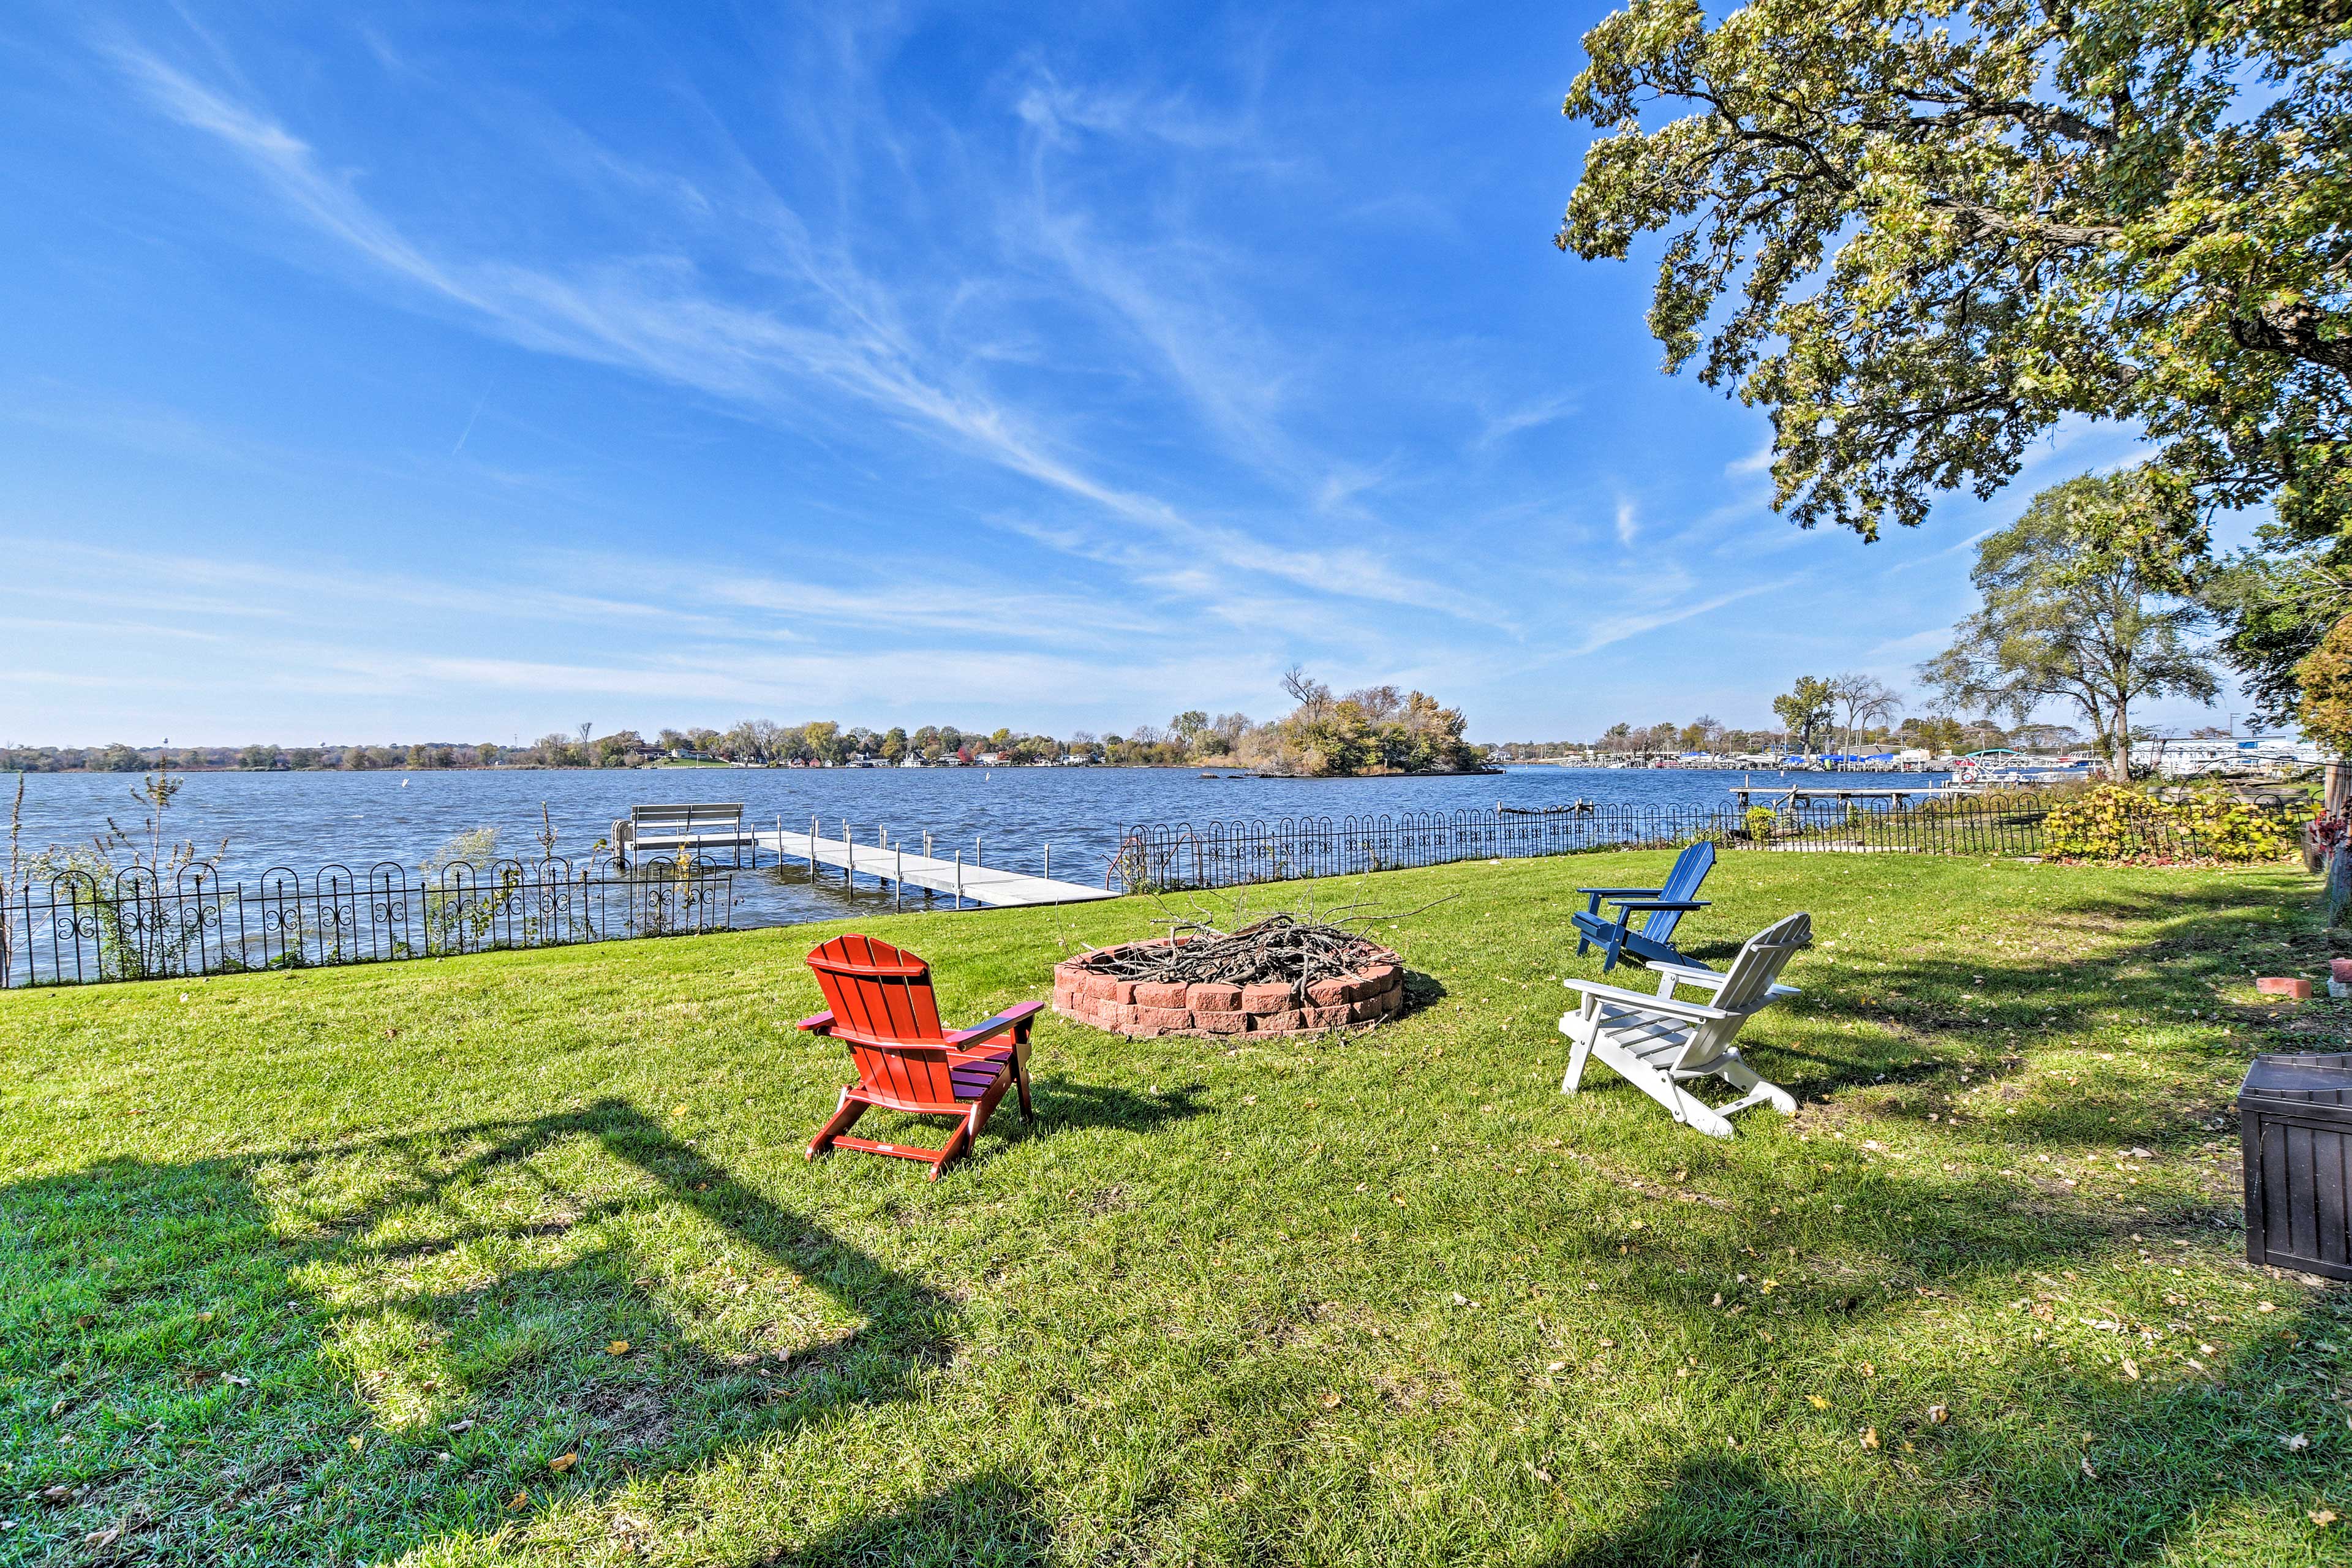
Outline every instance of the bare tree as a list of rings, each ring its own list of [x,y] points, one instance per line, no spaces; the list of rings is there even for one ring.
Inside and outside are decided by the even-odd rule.
[[[584,721],[578,724],[575,728],[580,743],[584,747],[590,739],[593,730],[593,723]]]
[[[1901,699],[1895,691],[1877,678],[1859,672],[1848,672],[1833,678],[1830,683],[1830,700],[1843,712],[1846,749],[1853,750],[1860,744],[1862,731],[1874,724],[1885,725],[1901,710]]]
[[[1301,666],[1294,665],[1283,673],[1282,681],[1284,689],[1306,713],[1310,721],[1321,719],[1331,702],[1331,691],[1328,686],[1307,676]]]

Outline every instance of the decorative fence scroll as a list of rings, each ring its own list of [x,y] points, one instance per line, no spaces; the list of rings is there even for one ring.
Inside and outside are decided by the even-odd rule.
[[[629,938],[701,933],[729,929],[733,912],[733,870],[705,860],[646,860],[624,872],[601,860],[580,866],[557,858],[533,862],[504,858],[478,867],[459,863],[430,877],[385,862],[362,874],[333,864],[305,877],[283,868],[268,871],[255,883],[226,883],[209,866],[192,866],[165,884],[142,868],[100,878],[75,872],[16,890],[0,908],[0,986],[194,976],[427,957]]]
[[[1832,785],[1767,808],[1643,807],[1580,805],[1539,809],[1509,808],[1352,816],[1141,825],[1127,830],[1106,879],[1130,890],[1213,888],[1293,879],[1362,873],[1465,860],[1537,857],[1683,844],[1707,837],[1723,847],[1763,851],[2031,856],[2043,852],[2042,826],[2053,802],[2043,795],[1977,796],[1903,805],[1884,798],[1840,798]],[[2126,835],[2126,855],[2189,859],[2202,853],[2193,833],[2171,819],[2151,815],[2135,823]]]

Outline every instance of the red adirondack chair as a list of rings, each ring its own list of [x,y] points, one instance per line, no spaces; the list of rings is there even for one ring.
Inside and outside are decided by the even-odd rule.
[[[1008,1088],[1016,1087],[1024,1121],[1034,1121],[1026,1064],[1033,1020],[1045,1003],[1024,1002],[968,1029],[948,1032],[941,1027],[927,963],[866,935],[849,934],[827,942],[806,956],[831,1010],[801,1020],[798,1027],[847,1043],[859,1081],[845,1087],[835,1112],[809,1145],[809,1160],[835,1146],[927,1162],[933,1182],[950,1162],[971,1148]],[[944,1148],[932,1151],[845,1135],[870,1105],[919,1115],[949,1115],[960,1120]]]

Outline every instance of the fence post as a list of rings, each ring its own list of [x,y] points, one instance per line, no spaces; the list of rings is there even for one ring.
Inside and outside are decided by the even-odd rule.
[[[964,898],[963,888],[963,860],[962,852],[960,847],[956,853],[955,862],[956,871],[956,909],[960,910]]]
[[[1044,846],[1044,879],[1051,881],[1051,874],[1050,842],[1046,842]]]
[[[904,855],[902,845],[896,852],[896,876],[894,879],[894,910],[903,910],[904,869]]]

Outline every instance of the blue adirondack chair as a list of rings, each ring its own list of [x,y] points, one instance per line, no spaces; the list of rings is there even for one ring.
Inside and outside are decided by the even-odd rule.
[[[1686,963],[1670,940],[1683,914],[1708,906],[1695,897],[1716,861],[1717,850],[1713,841],[1702,840],[1685,848],[1678,857],[1664,885],[1658,888],[1580,888],[1578,891],[1591,896],[1588,910],[1571,914],[1571,921],[1580,933],[1579,956],[1597,942],[1604,952],[1604,973],[1612,970],[1622,956],[1647,963]],[[1601,911],[1604,900],[1617,909],[1614,920]]]

